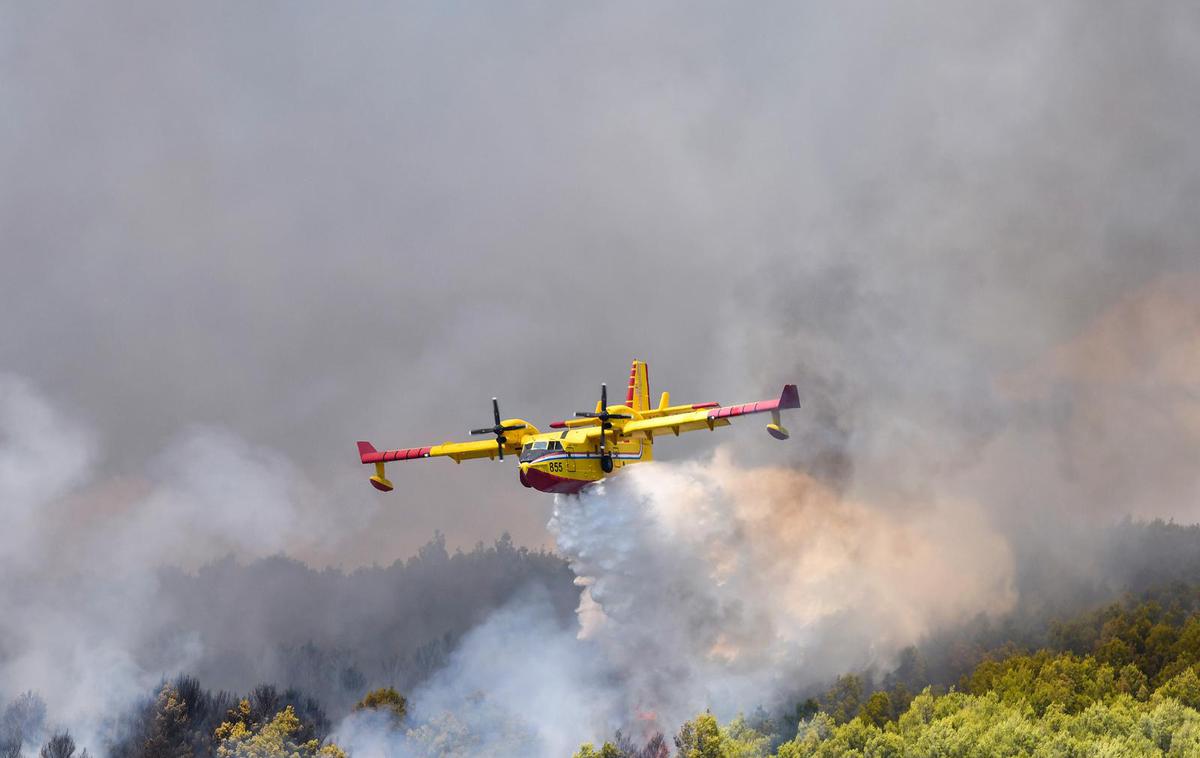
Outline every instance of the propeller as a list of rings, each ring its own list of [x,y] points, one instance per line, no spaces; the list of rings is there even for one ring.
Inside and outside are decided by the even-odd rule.
[[[504,445],[508,442],[503,432],[524,429],[527,425],[524,423],[506,426],[502,424],[498,404],[498,400],[494,397],[492,401],[495,425],[491,427],[470,430],[471,435],[490,434],[496,434],[496,439],[499,459],[503,461],[504,455]]]
[[[599,419],[601,428],[599,449],[602,467],[606,473],[611,471],[612,461],[606,449],[606,432],[614,427],[609,419],[629,419],[633,416],[626,414],[609,413],[607,409],[607,391],[606,384],[602,382],[601,389],[600,412],[576,412],[575,417],[594,418]]]

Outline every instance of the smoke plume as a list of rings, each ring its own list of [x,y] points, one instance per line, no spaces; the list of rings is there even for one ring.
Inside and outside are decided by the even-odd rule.
[[[186,598],[163,598],[160,565],[188,572],[231,553],[247,560],[282,551],[315,567],[388,565],[442,531],[452,549],[511,530],[520,545],[558,544],[582,583],[582,640],[535,591],[497,615],[455,607],[458,629],[477,625],[440,673],[413,692],[413,735],[386,738],[408,751],[455,736],[561,754],[574,741],[641,724],[667,728],[694,710],[767,707],[788,689],[887,655],[939,626],[1059,587],[1114,586],[1097,531],[1129,514],[1196,521],[1200,499],[1200,147],[1200,6],[1193,2],[1008,2],[996,5],[760,2],[731,13],[727,6],[402,3],[348,8],[301,2],[166,4],[135,0],[113,5],[7,3],[0,13],[0,234],[0,688],[7,699],[33,687],[91,749],[103,717],[169,674],[204,662],[216,624],[178,634]],[[735,424],[729,451],[709,460],[711,436],[672,439],[649,470],[633,468],[595,494],[555,504],[517,486],[511,468],[422,462],[390,470],[398,489],[387,501],[365,486],[352,441],[401,446],[432,444],[469,430],[497,394],[506,413],[543,423],[592,402],[598,381],[616,382],[635,355],[678,401],[753,401],[796,381],[803,399],[787,445]],[[251,593],[225,602],[213,618],[252,618],[250,662],[311,608],[298,590],[267,610]],[[387,607],[384,570],[363,569],[361,607]],[[363,625],[394,645],[412,629],[381,615]],[[447,630],[415,624],[448,652]]]
[[[848,499],[804,473],[785,468],[740,468],[721,450],[709,461],[634,468],[579,497],[558,497],[550,529],[583,587],[577,629],[552,623],[544,605],[531,598],[503,609],[467,637],[445,669],[413,694],[415,723],[405,735],[385,736],[361,715],[344,724],[339,738],[353,749],[386,749],[402,755],[427,755],[449,738],[458,749],[498,755],[563,756],[585,739],[603,739],[618,729],[640,736],[671,730],[706,706],[726,719],[741,710],[778,710],[801,682],[818,682],[844,671],[889,662],[894,653],[936,627],[983,613],[1002,614],[1015,602],[1013,559],[1007,543],[974,503],[922,502],[901,513]]]
[[[759,706],[775,709],[797,681],[815,681],[881,661],[933,628],[979,613],[1002,613],[1014,603],[1013,560],[1006,542],[975,505],[966,501],[917,503],[904,514],[844,498],[804,473],[785,469],[742,469],[720,451],[711,461],[634,470],[593,495],[560,500],[551,527],[577,575],[586,578],[589,601],[597,603],[584,624],[584,636],[597,642],[627,679],[627,693],[635,710],[661,713],[668,728],[689,716],[699,702],[725,715]]]
[[[97,442],[92,434],[50,403],[26,381],[7,375],[0,377],[0,520],[6,526],[0,536],[0,680],[9,696],[33,687],[46,699],[52,722],[69,727],[82,744],[96,752],[113,717],[139,700],[165,675],[193,670],[204,647],[195,633],[163,635],[171,627],[167,604],[159,595],[159,566],[194,567],[228,553],[246,557],[270,555],[288,546],[299,548],[311,539],[336,539],[344,523],[308,500],[303,476],[278,454],[249,445],[227,432],[201,428],[185,432],[152,459],[146,477],[135,482],[98,479],[93,464]]]

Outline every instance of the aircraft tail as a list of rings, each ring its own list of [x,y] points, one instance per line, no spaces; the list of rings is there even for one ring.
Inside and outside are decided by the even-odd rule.
[[[630,377],[626,399],[626,405],[636,411],[642,412],[650,409],[649,394],[648,367],[645,362],[635,359],[632,363]]]

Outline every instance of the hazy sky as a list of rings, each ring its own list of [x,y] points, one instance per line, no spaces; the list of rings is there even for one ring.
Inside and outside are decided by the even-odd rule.
[[[1105,515],[1128,510],[1186,517],[1197,512],[1200,243],[1200,11],[1194,3],[815,4],[303,3],[1,4],[0,13],[0,372],[15,375],[96,440],[89,496],[119,502],[170,476],[195,428],[290,461],[317,503],[356,525],[343,540],[311,550],[313,559],[350,565],[404,556],[439,528],[457,545],[511,530],[520,543],[545,544],[551,498],[519,487],[513,465],[430,461],[392,467],[393,495],[370,490],[352,444],[362,437],[382,447],[441,443],[489,420],[493,394],[505,413],[541,425],[594,403],[600,380],[620,387],[633,356],[650,361],[652,390],[670,389],[677,399],[739,402],[773,396],[785,380],[799,381],[805,408],[792,419],[793,441],[774,446],[754,421],[723,432],[744,461],[792,462],[837,485],[867,491],[920,490],[951,469],[960,489],[1013,495],[1000,481],[1041,482],[1014,497],[1035,508],[1050,498],[1098,504]],[[1096,364],[1123,356],[1145,371],[1098,382]],[[706,438],[655,447],[660,458],[697,455],[714,443]],[[1103,487],[1094,472],[1117,472]]]

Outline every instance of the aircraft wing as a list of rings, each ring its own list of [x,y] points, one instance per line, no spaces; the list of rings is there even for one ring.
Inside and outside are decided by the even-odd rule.
[[[410,460],[434,457],[448,457],[458,462],[465,460],[479,458],[495,458],[498,453],[498,447],[494,438],[468,442],[448,442],[434,446],[378,451],[369,442],[359,441],[358,448],[362,464]],[[521,445],[521,438],[515,436],[504,445],[505,454],[519,452]]]
[[[433,446],[379,451],[368,441],[361,441],[357,443],[361,464],[375,464],[376,472],[370,479],[371,484],[378,490],[386,492],[393,490],[393,484],[384,476],[384,463],[396,461],[404,461],[436,457],[448,457],[457,462],[478,458],[496,458],[499,453],[497,442],[494,438],[468,442],[449,442]],[[505,453],[516,453],[521,449],[523,436],[515,435],[504,444]]]
[[[735,405],[696,409],[649,419],[631,421],[624,426],[622,432],[624,436],[637,437],[652,437],[656,433],[669,431],[677,435],[683,432],[702,429],[714,429],[719,426],[726,426],[730,424],[730,419],[745,415],[772,412],[800,407],[797,385],[785,385],[779,398]]]

